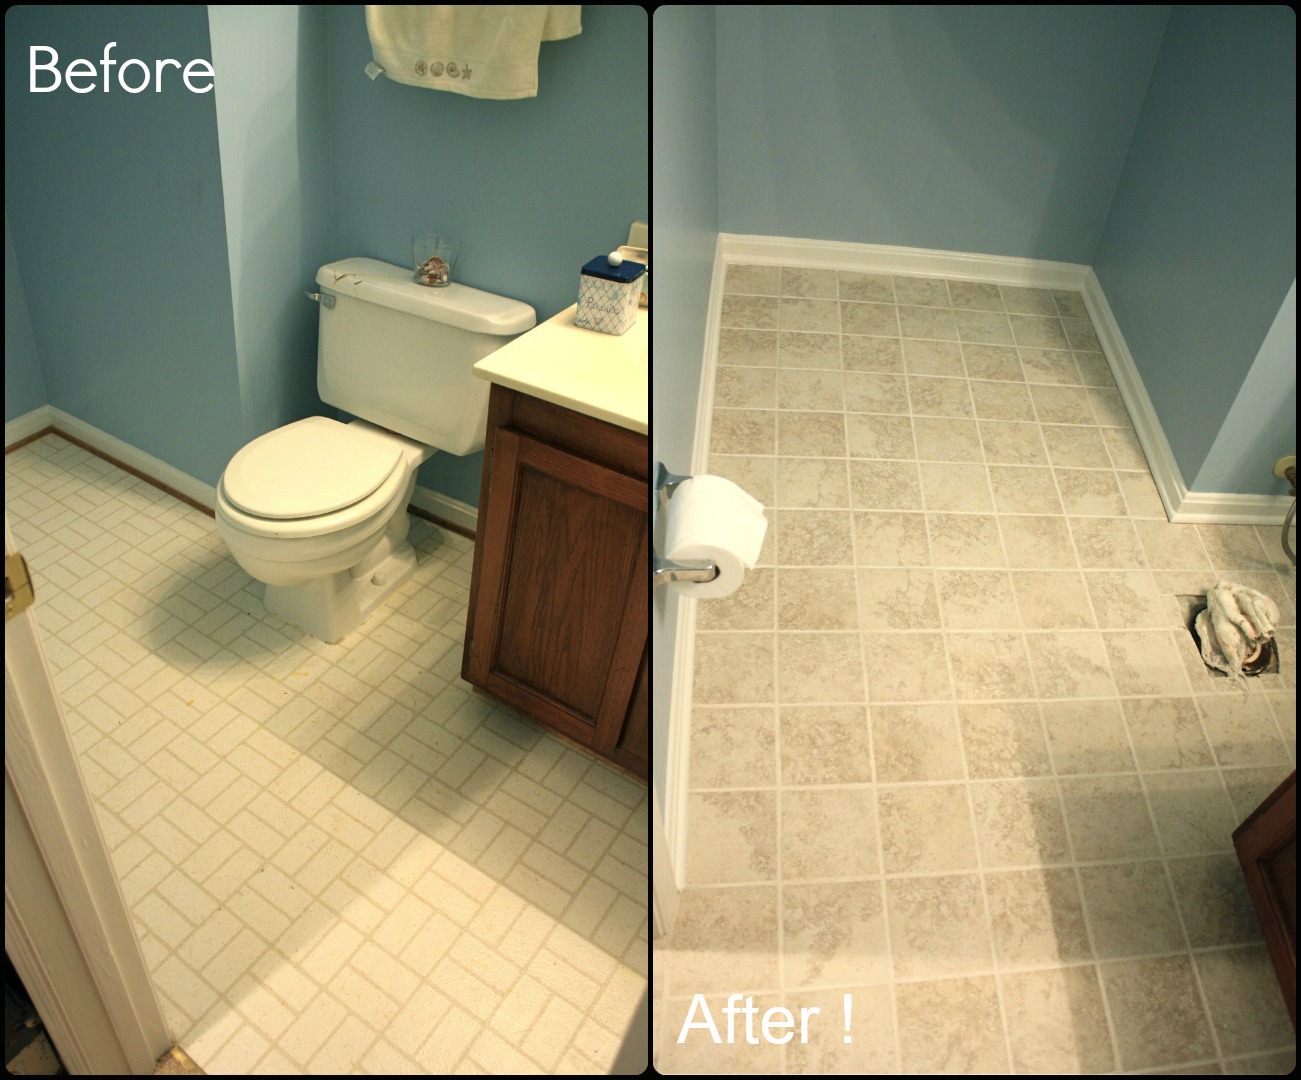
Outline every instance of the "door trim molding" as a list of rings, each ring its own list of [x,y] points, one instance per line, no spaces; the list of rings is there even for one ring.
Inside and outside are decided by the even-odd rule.
[[[75,1073],[151,1074],[156,1060],[171,1046],[172,1037],[154,989],[83,777],[43,650],[36,621],[37,604],[7,622],[5,636],[6,946],[68,1069]],[[14,552],[6,519],[5,553]]]

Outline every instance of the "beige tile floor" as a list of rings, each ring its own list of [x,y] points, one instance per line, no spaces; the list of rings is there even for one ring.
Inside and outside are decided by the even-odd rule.
[[[157,990],[177,1041],[208,1074],[523,1072],[592,1073],[609,1069],[648,974],[646,789],[470,689],[458,676],[473,544],[417,519],[411,532],[421,562],[414,578],[361,629],[329,647],[264,611],[258,586],[229,558],[210,518],[56,436],[47,436],[6,456],[6,509],[11,528],[35,575],[39,625],[80,758]]]
[[[1233,853],[1231,831],[1295,764],[1295,579],[1272,528],[1169,525],[1079,294],[943,280],[776,267],[730,266],[724,300],[710,470],[738,481],[770,509],[764,554],[738,594],[699,606],[690,771],[688,883],[673,932],[655,951],[656,1055],[663,1071],[918,1072],[1289,1071],[1295,1042]],[[1271,594],[1282,609],[1282,673],[1255,679],[1246,698],[1205,671],[1182,624],[1178,595],[1202,592],[1222,576]],[[754,999],[750,1040],[740,1013],[729,1041],[724,1008],[730,994]],[[702,1009],[720,1026],[715,1044]]]

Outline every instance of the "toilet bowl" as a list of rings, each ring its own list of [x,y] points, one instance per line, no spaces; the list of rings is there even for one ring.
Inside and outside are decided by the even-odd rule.
[[[414,486],[416,469],[435,449],[358,420],[346,425],[324,417],[312,417],[272,431],[246,446],[234,457],[217,484],[216,517],[219,531],[240,567],[266,585],[266,607],[326,642],[339,641],[409,578],[417,563],[407,536],[409,521],[406,511]]]
[[[217,484],[216,516],[219,531],[239,566],[265,585],[265,607],[325,642],[337,642],[358,626],[408,579],[416,567],[406,510],[415,487],[416,468],[438,450],[462,457],[483,450],[489,399],[489,384],[474,374],[474,364],[535,325],[536,311],[525,303],[455,283],[430,289],[413,282],[410,269],[367,258],[350,258],[320,266],[315,280],[321,291],[307,294],[319,302],[317,387],[321,400],[359,418],[346,424],[319,415],[294,422],[257,437],[234,455]]]

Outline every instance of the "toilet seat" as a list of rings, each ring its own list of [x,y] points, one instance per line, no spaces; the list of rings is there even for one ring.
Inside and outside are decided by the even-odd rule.
[[[357,425],[346,425],[324,417],[310,417],[266,433],[241,449],[233,458],[220,478],[226,500],[236,509],[254,518],[287,521],[322,517],[353,506],[372,495],[398,471],[402,460],[401,446]]]
[[[297,519],[269,519],[247,514],[234,505],[226,495],[223,482],[219,481],[217,488],[217,510],[219,524],[224,519],[225,523],[255,537],[280,538],[297,538],[318,537],[347,530],[376,516],[384,514],[391,503],[403,496],[407,483],[413,483],[413,477],[400,468],[378,489],[368,497],[339,511],[314,517]]]

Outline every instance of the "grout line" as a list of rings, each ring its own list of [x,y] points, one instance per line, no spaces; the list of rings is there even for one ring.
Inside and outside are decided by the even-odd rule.
[[[774,507],[773,518],[773,605],[772,618],[775,781],[774,808],[774,862],[776,906],[776,950],[775,957],[778,1000],[785,1003],[786,997],[784,905],[783,826],[784,797],[781,762],[782,706],[780,675],[780,645],[782,569],[780,551],[779,516]],[[778,415],[774,425],[774,455],[780,460],[782,426]],[[787,1053],[785,1044],[780,1044],[777,1057],[780,1072],[786,1073]],[[779,290],[784,269],[778,268]],[[780,479],[774,477],[774,497]],[[780,374],[778,374],[778,401],[780,403]]]
[[[869,775],[871,780],[863,787],[872,792],[872,805],[874,809],[875,860],[880,876],[875,894],[881,906],[881,918],[885,947],[885,961],[889,976],[888,982],[893,1043],[891,1059],[896,1070],[901,1069],[902,1045],[896,985],[897,979],[889,905],[885,885],[884,844],[880,798],[880,773],[876,759],[877,731],[875,715],[876,704],[871,681],[868,659],[869,640],[860,572],[857,514],[862,510],[852,508],[848,511],[849,517],[853,583],[857,621],[859,669],[862,682],[862,705],[867,738]],[[906,360],[900,347],[900,358],[905,373],[900,375],[905,400],[909,400],[906,382]],[[854,502],[847,461],[847,479],[851,486],[847,493],[847,502]],[[912,430],[910,413],[909,417],[910,435]],[[843,356],[843,335],[840,348]],[[846,407],[846,428],[849,413]],[[837,271],[837,288],[840,281]]]
[[[1171,862],[1195,859],[1212,859],[1234,856],[1232,849],[1221,849],[1167,857],[1152,854],[1092,860],[1079,859],[1074,856],[1059,861],[1015,863],[992,865],[986,871],[999,874],[1028,872],[1041,869],[1058,871],[1103,868],[1115,866],[1148,864],[1166,859]],[[973,872],[972,867],[935,870],[911,870],[840,877],[836,876],[787,879],[800,885],[823,884],[838,884],[878,880],[886,881],[925,878],[938,878]],[[776,880],[758,880],[702,882],[700,886],[714,889],[747,888],[771,884]],[[1248,941],[1236,942],[1226,946],[1195,946],[1192,951],[1206,952],[1256,943],[1264,939],[1256,938]],[[1007,784],[1015,782],[1017,778],[1007,778],[993,783]],[[943,785],[950,788],[961,781],[945,781]],[[1052,778],[1035,778],[1045,782]]]
[[[991,966],[984,968],[976,968],[959,975],[946,975],[937,977],[944,980],[953,979],[995,977],[1001,974],[1029,974],[1043,972],[1049,973],[1064,969],[1078,969],[1098,966],[1099,960],[1091,958],[1080,960],[1062,960],[1042,964]],[[895,976],[883,981],[861,981],[857,979],[835,980],[817,983],[801,988],[798,992],[823,992],[858,986],[886,986],[892,983],[919,984],[937,981],[936,975]],[[1161,959],[1178,959],[1186,953],[1166,951],[1134,954],[1130,956],[1109,958],[1100,963],[1122,963]],[[1259,943],[1245,943],[1200,951],[1204,953],[1222,952],[1229,953]],[[776,987],[755,985],[746,988],[752,993],[775,993]],[[1235,1056],[1247,1056],[1274,1052],[1268,1049],[1259,1051],[1246,1051]],[[690,1000],[693,995],[683,994],[668,994],[669,999]]]
[[[1162,880],[1165,884],[1168,899],[1174,910],[1186,950],[1180,955],[1187,956],[1202,1007],[1202,1016],[1213,1041],[1216,1059],[1222,1064],[1224,1059],[1209,1004],[1192,951],[1191,941],[1171,875],[1165,840],[1153,809],[1149,787],[1134,742],[1128,719],[1122,705],[1121,719],[1131,757],[1138,769],[1139,788],[1148,812],[1148,818],[1156,844]],[[1118,1065],[1122,1063],[1116,1023],[1113,1014],[1113,1006],[1106,992],[1099,965],[1098,973],[1105,1013]],[[1119,694],[1120,688],[1115,675],[1115,665],[1105,642],[1102,638],[1103,654],[1112,683]],[[1080,880],[1081,897],[1095,957],[1097,953],[1097,943],[1093,938],[1092,919]],[[1085,589],[1096,627],[1098,619],[1092,595]],[[1082,572],[1082,564],[1073,532],[1071,532],[1072,547],[1076,551],[1077,567]],[[1192,686],[1181,662],[1180,673],[1191,697]],[[1226,790],[1223,778],[1219,773],[1220,786]],[[1080,870],[1077,865],[1075,872],[1078,879]],[[1142,561],[1147,562],[1145,551]]]
[[[994,974],[994,981],[1004,1042],[1007,1067],[1009,1071],[1015,1071],[1015,1057],[1012,1044],[1007,1004],[1004,997],[1003,980],[999,975],[1000,961],[996,944],[979,826],[975,810],[970,763],[967,756],[958,708],[955,704],[953,709],[965,777],[965,793],[968,804],[984,918],[984,923]],[[978,422],[976,427],[991,508],[996,512],[997,505],[984,438]],[[956,697],[958,689],[952,668],[952,656],[947,631],[944,638],[946,658],[949,662],[951,684]],[[1032,676],[1024,633],[1019,633],[1020,650],[1025,664],[1024,671]],[[1005,567],[1010,566],[1005,540],[996,520],[996,529]],[[1013,588],[1013,602],[1021,622],[1019,605]],[[1004,570],[1010,587],[1012,587],[1011,570]],[[968,384],[968,399],[974,403]],[[941,606],[941,621],[944,626],[943,610]]]
[[[1065,793],[1060,782],[1056,759],[1052,756],[1051,743],[1047,741],[1047,720],[1041,699],[1039,705],[1040,716],[1050,754],[1050,760],[1055,774],[1054,785],[1072,864],[1071,872],[1079,902],[1090,952],[1094,965],[1094,977],[1098,990],[1115,1068],[1121,1070],[1123,1063],[1118,1030],[1112,1012],[1112,1007],[1106,992],[1092,910],[1086,898],[1081,871],[1081,865],[1067,811]],[[1082,575],[1083,569],[1074,532],[1066,518],[1067,532],[1076,561],[1076,572]],[[1086,585],[1085,592],[1095,628],[1098,624],[1098,617],[1092,594]],[[1124,727],[1130,752],[1130,759],[1137,770],[1140,766],[1128,728]],[[1114,689],[1119,690],[1110,667],[1109,657],[1103,641],[1103,653],[1108,662],[1108,670]],[[1061,500],[1060,484],[1054,473],[1054,485]],[[1124,724],[1123,707],[1118,704],[1122,725]],[[1142,789],[1141,777],[1139,783]]]
[[[881,820],[879,773],[876,761],[876,728],[872,718],[874,700],[869,683],[867,656],[867,636],[865,632],[861,638],[860,657],[862,662],[869,729],[869,745],[872,756],[872,776],[874,783],[874,800],[876,807],[877,857],[882,876],[879,895],[882,903],[882,915],[891,980],[890,997],[894,1044],[893,1060],[899,1072],[904,1072],[902,1026],[898,996],[898,980],[894,951],[894,935],[890,918],[890,908],[885,883],[884,841]],[[909,409],[910,424],[912,416],[912,400],[907,381],[907,362],[900,339],[900,359],[903,390]],[[861,596],[858,587],[857,545],[855,532],[855,580],[856,598]],[[896,303],[895,319],[897,324],[897,288],[893,275],[890,280],[891,293]],[[860,511],[851,511],[851,529],[854,528],[852,514]],[[920,473],[918,469],[918,481],[920,493]],[[929,555],[929,534],[926,540]],[[923,517],[923,533],[925,533],[925,521]],[[861,598],[859,602],[861,619]]]

